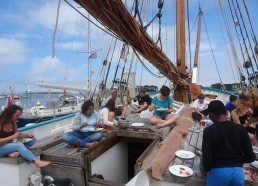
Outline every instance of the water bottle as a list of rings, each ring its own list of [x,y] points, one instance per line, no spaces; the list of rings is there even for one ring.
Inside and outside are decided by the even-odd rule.
[[[187,138],[187,134],[186,133],[182,133],[182,138],[183,136],[181,148],[183,150],[188,150],[189,146],[189,144]]]

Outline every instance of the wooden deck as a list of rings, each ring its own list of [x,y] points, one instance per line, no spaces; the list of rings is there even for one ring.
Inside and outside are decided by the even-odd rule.
[[[138,142],[146,141],[150,144],[147,148],[138,158],[135,165],[135,174],[141,170],[145,170],[151,178],[160,178],[167,182],[176,183],[184,185],[205,185],[206,181],[206,177],[201,174],[201,156],[196,155],[194,159],[188,160],[183,160],[175,156],[175,152],[181,148],[182,133],[188,133],[187,137],[189,144],[189,150],[195,153],[197,150],[201,149],[202,143],[202,132],[190,132],[187,128],[194,126],[198,127],[199,123],[194,123],[191,118],[191,110],[187,105],[175,127],[171,126],[159,129],[155,125],[151,125],[147,119],[139,118],[139,114],[130,114],[130,109],[127,114],[127,123],[123,122],[124,123],[110,133],[106,133],[103,139],[95,145],[89,148],[83,148],[78,153],[76,148],[68,148],[67,144],[61,140],[62,133],[52,135],[38,141],[33,147],[36,150],[42,151],[40,159],[52,161],[52,165],[41,169],[43,175],[50,175],[57,179],[60,178],[68,178],[76,185],[90,185],[94,186],[101,185],[123,185],[123,184],[101,179],[96,175],[91,173],[91,162],[122,140],[130,141],[131,140]],[[168,169],[172,165],[185,165],[189,167],[194,171],[193,175],[187,178],[178,177],[171,174]],[[141,127],[134,127],[130,125],[133,123],[144,123],[145,125]],[[250,164],[246,164],[245,166],[253,169]],[[254,184],[258,185],[256,181]],[[249,184],[248,180],[246,183]]]

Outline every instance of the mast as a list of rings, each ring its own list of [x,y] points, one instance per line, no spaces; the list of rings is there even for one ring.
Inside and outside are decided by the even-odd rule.
[[[136,51],[140,54],[154,66],[165,76],[171,81],[172,81],[180,97],[181,98],[176,100],[179,100],[185,101],[188,97],[190,92],[189,89],[189,83],[187,80],[187,76],[180,71],[179,70],[166,55],[157,44],[149,35],[144,29],[143,25],[140,25],[132,14],[127,10],[125,6],[121,0],[97,0],[93,1],[85,0],[73,0],[87,10],[93,17],[107,27],[118,37],[124,42],[128,44]],[[185,68],[185,61],[183,61],[181,65],[182,70],[186,69]],[[181,42],[183,48],[185,45],[183,39]],[[184,3],[182,3],[182,9],[184,9]],[[182,27],[184,28],[184,23],[182,23]],[[184,30],[182,34],[184,38]],[[182,47],[181,49],[183,52],[184,50]],[[186,60],[184,58],[180,60]]]
[[[197,83],[198,68],[199,52],[200,40],[201,26],[201,22],[203,13],[200,9],[198,15],[199,16],[198,23],[197,39],[196,41],[195,56],[194,61],[193,74],[192,83]]]
[[[176,34],[177,34],[176,37],[180,39],[178,40],[177,38],[177,48],[178,46],[177,55],[177,65],[181,72],[185,72],[186,71],[185,54],[185,6],[184,1],[180,0],[181,1],[176,1],[176,31],[177,29]]]
[[[198,27],[196,43],[195,54],[194,63],[193,72],[191,88],[191,91],[193,99],[197,99],[198,96],[201,92],[201,87],[197,84],[198,82],[197,78],[198,76],[198,72],[199,50],[200,44],[201,28],[201,22],[203,13],[200,8],[199,10],[198,17]]]
[[[176,45],[176,55],[177,67],[179,70],[180,76],[186,78],[187,78],[186,74],[186,70],[185,45],[185,4],[184,0],[178,0],[180,1],[176,1]],[[184,89],[181,88],[183,87],[177,86],[175,88],[174,94],[174,98],[176,101],[185,102],[190,102],[190,94],[189,87],[184,87]]]

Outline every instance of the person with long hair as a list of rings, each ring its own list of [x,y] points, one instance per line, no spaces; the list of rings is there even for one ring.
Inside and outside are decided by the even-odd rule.
[[[246,107],[252,110],[254,109],[254,107],[258,106],[258,95],[256,90],[255,89],[251,89],[249,90],[244,92],[240,94],[239,99],[242,104]],[[257,124],[255,128],[256,132],[254,136],[256,136],[253,139],[253,145],[256,145],[258,138],[257,134],[258,132],[258,126]],[[251,113],[252,115],[252,112]]]
[[[122,104],[121,99],[119,98],[117,89],[114,88],[110,90],[111,95],[101,104],[106,105],[107,102],[111,99],[113,99],[115,102],[115,118],[119,119],[117,117],[117,116],[121,116],[121,119],[124,120],[126,119],[126,106]]]
[[[255,128],[251,126],[250,125],[250,120],[248,118],[248,108],[246,107],[238,101],[236,105],[236,107],[233,111],[232,109],[231,116],[231,121],[233,121],[235,123],[243,125],[249,134],[251,140],[252,138],[253,140],[253,136],[255,133]]]
[[[36,140],[32,134],[23,134],[18,131],[18,127],[17,126],[16,121],[22,113],[22,108],[16,105],[11,105],[3,110],[0,115],[0,157],[8,156],[12,158],[18,158],[16,157],[21,156],[25,159],[30,162],[32,162],[39,168],[44,167],[50,164],[52,162],[47,161],[43,161],[36,158],[35,156],[29,149],[36,141]],[[20,139],[23,138],[32,138],[32,140],[28,142],[24,143],[17,143],[13,141],[16,139]]]
[[[242,104],[248,108],[254,109],[253,108],[254,106],[258,106],[258,95],[256,90],[254,89],[250,89],[252,90],[246,91],[240,94],[239,99]]]
[[[253,162],[256,158],[252,148],[251,142],[248,135],[246,129],[241,125],[237,125],[231,121],[227,120],[227,114],[226,109],[223,102],[216,100],[209,102],[208,109],[210,119],[214,122],[211,126],[205,128],[203,133],[202,150],[203,156],[202,163],[203,173],[208,172],[206,186],[211,186],[224,185],[222,186],[238,185],[245,186],[244,182],[243,163],[248,163]]]
[[[75,147],[79,143],[81,148],[87,148],[93,145],[97,142],[101,140],[103,135],[101,131],[93,131],[91,130],[95,128],[101,126],[99,114],[98,112],[94,110],[94,105],[92,101],[88,100],[83,103],[83,104],[81,108],[81,111],[77,113],[73,121],[73,125],[72,127],[73,131],[69,132],[63,134],[63,141],[64,141],[70,145]]]
[[[114,119],[115,115],[115,101],[113,99],[109,99],[104,108],[101,110],[100,115],[100,116],[102,119],[103,120],[102,127],[106,129],[107,127],[108,126],[113,127],[117,126],[118,123],[117,120]]]
[[[174,126],[176,122],[179,118],[180,117],[176,114],[171,114],[171,113],[173,110],[173,102],[171,98],[169,97],[170,93],[170,89],[166,86],[164,84],[160,90],[160,95],[157,96],[153,98],[151,105],[149,107],[149,111],[153,111],[154,110],[153,116],[150,119],[150,123],[157,126],[159,128],[167,126],[174,124]]]

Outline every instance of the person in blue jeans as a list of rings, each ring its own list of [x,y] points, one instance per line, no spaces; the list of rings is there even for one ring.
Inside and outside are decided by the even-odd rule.
[[[16,157],[21,156],[25,159],[30,162],[34,162],[35,165],[39,168],[44,167],[50,164],[52,162],[47,161],[43,161],[36,158],[35,156],[29,149],[36,141],[36,140],[32,134],[23,134],[19,132],[18,133],[18,128],[16,122],[16,121],[22,113],[22,108],[16,105],[11,105],[3,110],[0,115],[0,157],[8,156],[12,158],[18,158]],[[20,139],[23,138],[32,138],[32,140],[28,142],[24,143],[20,143],[14,142],[14,139]]]
[[[150,123],[154,125],[157,125],[158,128],[165,127],[174,124],[174,126],[179,117],[177,114],[171,114],[171,113],[173,110],[173,102],[171,98],[169,97],[170,93],[170,89],[166,86],[164,84],[160,90],[160,95],[157,96],[153,98],[151,105],[149,107],[149,111],[153,111],[154,110],[153,116],[150,119]]]
[[[78,112],[75,117],[73,121],[73,125],[72,127],[73,131],[65,133],[64,133],[62,137],[65,142],[75,147],[79,143],[81,148],[87,148],[91,146],[96,142],[100,141],[102,139],[103,135],[101,131],[94,131],[93,129],[97,127],[101,127],[100,119],[99,114],[98,112],[94,110],[94,106],[92,101],[90,100],[86,100],[83,104],[81,108],[81,112]]]
[[[248,163],[253,162],[256,158],[252,148],[251,142],[248,135],[246,129],[242,125],[238,125],[232,122],[227,120],[226,116],[227,114],[226,109],[223,103],[218,100],[213,100],[208,106],[208,110],[210,119],[214,122],[211,126],[205,128],[203,134],[202,151],[203,155],[202,164],[202,169],[204,173],[208,173],[206,184],[206,186],[244,186],[244,182],[243,163]]]

